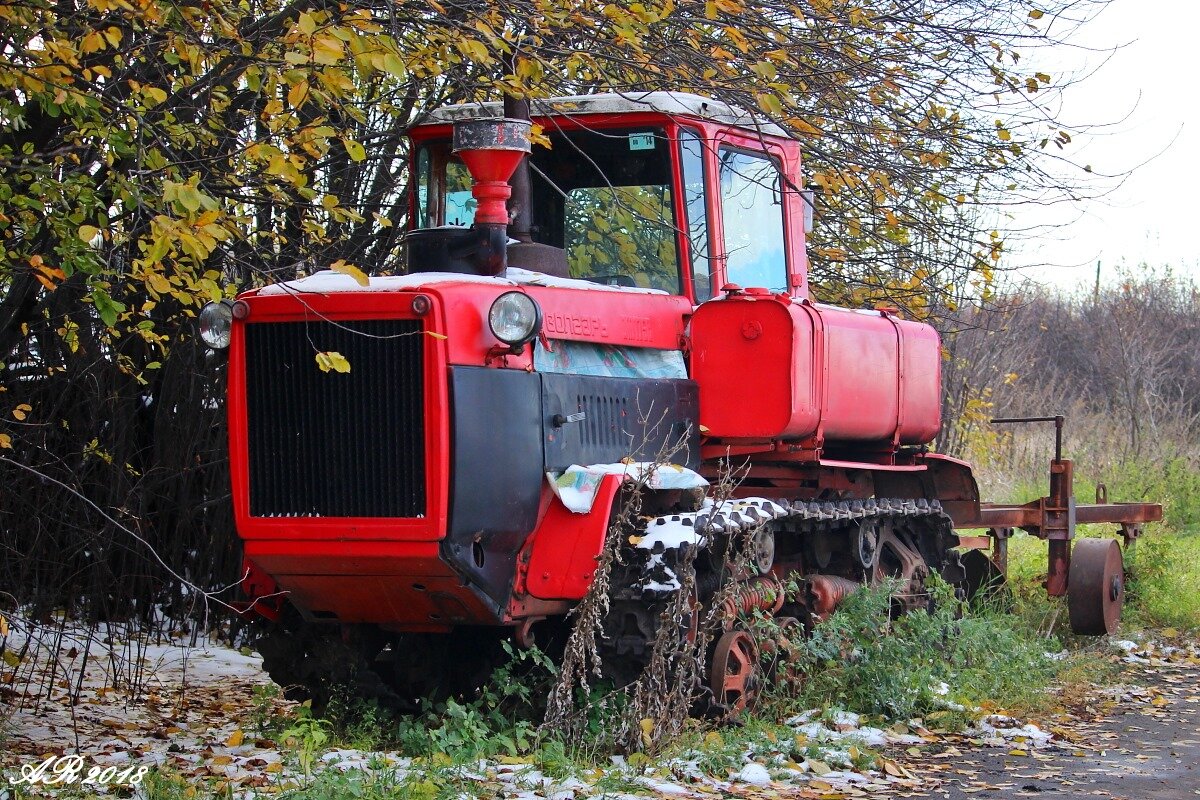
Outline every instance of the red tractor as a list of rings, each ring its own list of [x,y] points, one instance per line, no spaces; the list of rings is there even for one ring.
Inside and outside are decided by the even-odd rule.
[[[835,308],[810,300],[805,244],[813,198],[802,187],[800,148],[784,131],[720,102],[676,93],[595,95],[536,102],[532,119],[543,131],[532,149],[530,121],[501,116],[499,105],[447,107],[413,130],[407,260],[365,280],[330,271],[252,291],[203,311],[202,330],[210,344],[228,347],[228,416],[235,520],[245,548],[248,608],[276,623],[259,645],[273,678],[322,698],[337,681],[354,680],[360,693],[393,700],[471,684],[490,663],[483,652],[507,635],[528,646],[539,624],[554,625],[584,597],[629,484],[641,485],[640,514],[628,521],[601,647],[613,665],[637,665],[655,635],[661,603],[678,590],[681,553],[695,563],[694,603],[712,603],[721,580],[733,575],[732,607],[811,622],[823,618],[860,585],[892,581],[900,610],[927,604],[926,580],[934,573],[968,591],[1004,568],[1006,537],[1018,527],[1049,540],[1048,592],[1068,595],[1072,626],[1093,635],[1114,630],[1123,597],[1122,551],[1113,540],[1080,539],[1070,552],[1077,522],[1115,522],[1128,539],[1162,514],[1157,504],[1075,504],[1069,462],[1056,451],[1048,497],[1022,507],[982,504],[969,464],[927,449],[940,428],[940,341],[934,329],[890,311]],[[752,633],[731,620],[710,650],[707,676],[714,703],[736,711],[754,691],[758,646]],[[704,491],[730,463],[740,470],[731,494],[713,498]]]

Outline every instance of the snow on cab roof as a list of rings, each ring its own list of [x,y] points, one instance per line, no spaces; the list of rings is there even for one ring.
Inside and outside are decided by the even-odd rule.
[[[643,112],[647,111],[686,116],[747,128],[766,135],[789,137],[785,130],[767,119],[721,101],[689,93],[660,91],[639,93],[609,93],[530,100],[532,116],[584,114],[613,114]],[[422,124],[445,124],[464,119],[502,116],[502,105],[499,101],[446,106],[433,111],[423,120]]]

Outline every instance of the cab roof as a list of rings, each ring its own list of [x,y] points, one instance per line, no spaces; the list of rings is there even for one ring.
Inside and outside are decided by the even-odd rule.
[[[608,93],[530,100],[531,116],[640,113],[656,112],[674,116],[687,116],[748,129],[760,134],[790,138],[785,130],[771,121],[721,101],[689,93],[658,91],[639,93]],[[433,111],[423,120],[421,124],[449,124],[459,120],[502,116],[502,105],[499,101],[446,106]]]

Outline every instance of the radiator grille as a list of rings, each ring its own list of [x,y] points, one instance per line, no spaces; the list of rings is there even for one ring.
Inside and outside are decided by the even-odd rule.
[[[250,513],[256,517],[417,517],[425,515],[423,339],[419,320],[369,320],[332,323],[323,321],[248,324],[245,330]],[[349,373],[321,372],[315,360],[316,351],[337,351],[346,357],[352,367]]]

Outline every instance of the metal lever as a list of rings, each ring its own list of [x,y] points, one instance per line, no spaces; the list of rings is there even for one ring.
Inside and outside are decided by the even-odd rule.
[[[1065,418],[1063,414],[1053,416],[1020,417],[1008,418],[994,418],[989,421],[993,424],[1048,422],[1054,422],[1056,431],[1055,436],[1055,461],[1062,461],[1062,435]]]
[[[580,422],[586,419],[586,411],[580,411],[569,415],[555,414],[551,421],[553,425],[560,428],[567,424]]]

